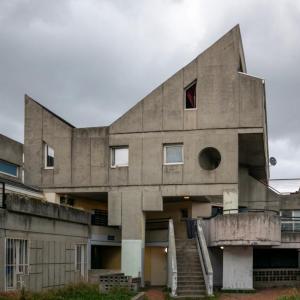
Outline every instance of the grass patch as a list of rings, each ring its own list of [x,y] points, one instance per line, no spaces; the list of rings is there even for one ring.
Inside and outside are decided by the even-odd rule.
[[[291,295],[289,296],[282,296],[276,299],[279,300],[300,300],[300,295]]]
[[[300,292],[299,288],[295,287],[293,288],[291,288],[289,295],[286,295],[278,297],[277,300],[300,300]]]
[[[98,285],[94,285],[83,283],[75,285],[71,285],[60,289],[56,289],[45,291],[46,292],[35,293],[24,291],[16,293],[4,293],[0,294],[0,300],[130,300],[135,294],[127,289],[121,288],[116,288],[112,290],[109,294],[99,293]]]

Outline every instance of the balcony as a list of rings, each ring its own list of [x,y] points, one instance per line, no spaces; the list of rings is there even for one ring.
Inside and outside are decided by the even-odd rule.
[[[269,246],[276,246],[281,244],[281,226],[280,217],[276,212],[263,210],[247,210],[247,211],[221,215],[218,215],[210,220],[204,221],[208,238],[208,242],[209,246],[248,246],[252,245]]]

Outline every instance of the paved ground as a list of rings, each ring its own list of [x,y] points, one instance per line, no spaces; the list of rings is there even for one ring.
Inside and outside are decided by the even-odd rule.
[[[146,295],[148,300],[164,300],[165,298],[164,293],[159,289],[151,289],[147,291],[146,290]]]
[[[255,293],[251,294],[221,294],[219,298],[221,300],[275,300],[279,297],[281,296],[288,295],[300,294],[300,290],[295,288],[271,288],[269,289],[259,290]]]
[[[219,295],[218,300],[277,300],[278,297],[286,295],[293,295],[295,294],[300,295],[300,288],[269,288],[271,289],[258,290],[257,292],[249,294],[227,294],[223,293]],[[149,300],[165,300],[164,294],[161,289],[151,289],[146,292],[146,294]]]

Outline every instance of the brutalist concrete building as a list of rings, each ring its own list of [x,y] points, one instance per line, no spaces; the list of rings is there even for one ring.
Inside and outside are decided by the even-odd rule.
[[[282,195],[268,186],[269,168],[265,88],[264,80],[247,74],[246,66],[239,26],[236,26],[191,62],[163,83],[108,127],[76,128],[32,98],[25,96],[25,133],[23,149],[24,155],[24,185],[40,193],[42,200],[27,195],[26,199],[10,195],[1,215],[1,246],[4,250],[0,263],[6,282],[2,289],[17,288],[20,280],[31,289],[38,290],[80,280],[98,280],[103,274],[120,273],[139,279],[142,285],[168,286],[174,296],[196,296],[213,293],[214,288],[247,290],[263,286],[293,284],[299,280],[298,255],[300,226],[296,218],[300,212],[299,195]],[[14,226],[26,226],[15,222],[16,214],[35,220],[40,232],[33,226],[14,230]],[[30,278],[39,273],[47,279],[31,287]],[[53,253],[60,253],[59,263],[64,267],[55,268],[56,262]],[[15,251],[21,251],[23,256],[9,257]],[[8,158],[1,157],[2,161],[10,162]]]

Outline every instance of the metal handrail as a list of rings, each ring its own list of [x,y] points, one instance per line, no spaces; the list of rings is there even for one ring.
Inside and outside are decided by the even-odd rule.
[[[196,235],[197,247],[202,268],[204,271],[203,276],[204,274],[204,279],[208,296],[212,296],[213,294],[213,270],[209,255],[207,246],[205,238],[201,224],[201,220],[198,219],[196,223]]]
[[[276,189],[263,181],[254,177],[253,178],[258,181],[264,185],[277,194],[279,194],[280,196],[281,192]]]
[[[279,211],[268,209],[254,209],[250,208],[252,209],[244,208],[238,208],[234,209],[229,209],[223,210],[223,215],[224,213],[224,212],[228,212],[230,214],[231,212],[236,213],[247,213],[251,212],[255,213],[262,212],[262,213],[271,212],[277,215],[279,215]]]

